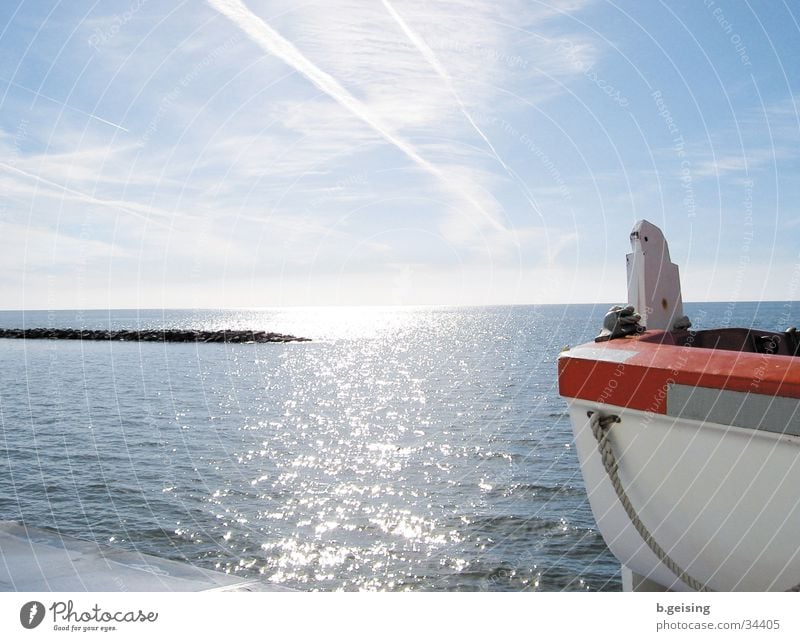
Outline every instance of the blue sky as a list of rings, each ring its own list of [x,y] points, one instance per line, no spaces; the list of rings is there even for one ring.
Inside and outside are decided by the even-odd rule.
[[[624,301],[627,238],[634,221],[643,217],[663,227],[681,270],[685,300],[780,300],[797,298],[800,287],[799,136],[800,8],[780,2],[701,0],[667,2],[408,0],[309,2],[238,0],[60,2],[8,0],[0,5],[0,308],[204,307],[339,304],[478,304]]]

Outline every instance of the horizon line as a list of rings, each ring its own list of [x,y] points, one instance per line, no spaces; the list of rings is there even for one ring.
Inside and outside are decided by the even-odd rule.
[[[624,305],[622,301],[567,301],[563,302],[487,303],[482,304],[468,303],[448,303],[434,304],[428,303],[412,304],[334,304],[326,304],[255,306],[195,307],[85,307],[80,308],[60,307],[0,308],[0,312],[45,312],[82,311],[86,312],[103,311],[153,311],[157,310],[168,311],[174,310],[211,311],[256,311],[300,309],[360,309],[369,308],[392,309],[427,308],[477,308],[510,307],[555,306],[575,305],[586,306]],[[754,299],[750,300],[697,300],[683,301],[684,304],[738,304],[789,303],[800,302],[789,299]]]

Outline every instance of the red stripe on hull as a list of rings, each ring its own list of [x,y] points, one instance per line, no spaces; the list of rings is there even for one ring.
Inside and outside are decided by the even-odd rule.
[[[664,332],[652,331],[639,336],[581,346],[592,349],[591,357],[580,357],[580,347],[559,357],[559,391],[562,396],[665,414],[667,389],[670,383],[800,399],[800,357],[671,345],[653,341]],[[624,350],[633,353],[621,363],[619,354]],[[603,350],[609,350],[607,361],[603,356]]]
[[[559,393],[563,396],[656,413],[665,414],[666,392],[670,378],[667,371],[630,364],[567,358],[562,357],[559,361]]]

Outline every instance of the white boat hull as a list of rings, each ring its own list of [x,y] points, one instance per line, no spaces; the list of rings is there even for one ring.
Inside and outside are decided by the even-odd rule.
[[[617,559],[632,572],[669,590],[689,590],[658,558],[636,531],[617,496],[601,460],[586,412],[595,411],[619,416],[622,421],[611,426],[611,441],[619,466],[619,476],[635,510],[656,541],[683,570],[715,591],[783,591],[800,583],[800,437],[761,430],[697,421],[577,399],[567,399],[580,461],[593,514],[604,539]]]

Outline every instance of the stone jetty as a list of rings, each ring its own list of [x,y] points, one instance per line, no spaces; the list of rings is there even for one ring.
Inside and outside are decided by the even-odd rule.
[[[224,330],[212,331],[167,329],[121,330],[103,330],[36,328],[34,329],[0,329],[0,338],[86,340],[107,341],[155,342],[208,343],[271,343],[306,342],[312,339],[270,332],[245,330]]]

